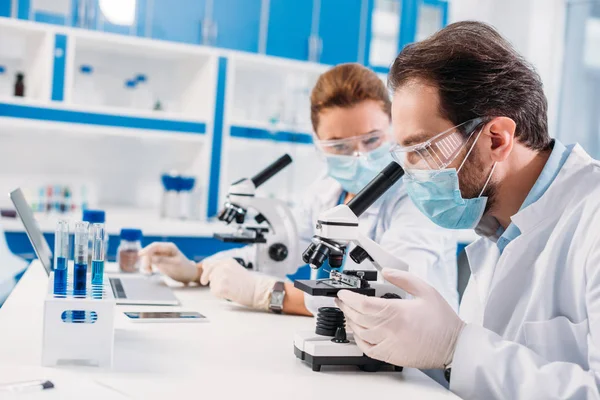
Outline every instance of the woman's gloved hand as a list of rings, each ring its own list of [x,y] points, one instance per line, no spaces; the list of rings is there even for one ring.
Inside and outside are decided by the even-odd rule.
[[[203,262],[202,274],[199,282],[203,285],[210,284],[210,290],[217,297],[229,300],[248,307],[259,310],[269,311],[270,298],[271,292],[277,280],[273,278],[257,274],[249,271],[232,258],[213,260],[208,259]]]
[[[153,268],[175,280],[186,284],[199,281],[202,269],[201,264],[197,264],[186,257],[177,247],[174,243],[166,242],[155,242],[146,247],[138,252],[141,259],[142,269],[147,272],[152,272]]]
[[[413,295],[414,299],[388,299],[369,297],[344,290],[339,292],[336,302],[345,315],[349,327],[359,348],[368,356],[394,365],[426,369],[445,368],[452,360],[457,340],[465,324],[446,301],[435,289],[413,274],[404,271],[384,269],[383,274],[385,280]]]

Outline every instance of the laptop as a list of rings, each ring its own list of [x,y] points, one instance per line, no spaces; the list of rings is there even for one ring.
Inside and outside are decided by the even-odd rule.
[[[109,276],[109,282],[118,305],[154,305],[175,306],[180,304],[170,288],[166,286],[160,281],[141,274],[131,275],[120,274]],[[31,209],[24,196],[20,188],[10,192],[10,197],[25,228],[28,237],[38,258],[42,264],[48,276],[53,269],[53,254],[39,227]]]

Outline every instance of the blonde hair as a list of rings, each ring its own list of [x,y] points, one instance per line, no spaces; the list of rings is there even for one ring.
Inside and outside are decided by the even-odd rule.
[[[321,112],[327,109],[336,107],[349,108],[367,100],[372,100],[380,103],[383,111],[390,117],[391,115],[391,103],[389,94],[385,85],[375,72],[357,63],[349,63],[336,66],[321,75],[311,93],[311,120],[314,131],[317,132],[317,128],[319,124],[319,116]]]

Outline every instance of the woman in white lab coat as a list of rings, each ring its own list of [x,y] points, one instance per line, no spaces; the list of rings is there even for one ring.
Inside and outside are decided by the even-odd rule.
[[[374,72],[357,64],[346,64],[335,67],[321,76],[311,94],[311,118],[315,134],[315,144],[320,155],[326,162],[328,171],[316,179],[294,212],[301,242],[300,253],[307,247],[314,233],[314,224],[319,214],[339,204],[348,202],[382,169],[392,160],[389,151],[391,143],[389,135],[391,105],[387,88]],[[438,227],[421,214],[408,197],[400,181],[360,217],[360,229],[368,236],[410,266],[410,270],[436,287],[453,308],[457,308],[458,300],[456,288],[456,242],[448,231]],[[274,291],[284,292],[278,298],[283,312],[288,314],[315,315],[317,307],[332,303],[331,299],[313,298],[294,288],[292,283],[282,281],[286,274],[294,271],[283,271],[280,277],[270,277],[250,272],[233,259],[238,258],[248,265],[253,259],[253,246],[219,253],[199,264],[192,263],[171,243],[154,243],[140,252],[147,267],[152,266],[174,279],[185,283],[198,282],[204,285],[209,284],[214,295],[257,309],[277,311],[272,303]],[[373,268],[367,260],[358,266],[346,257],[343,268],[347,270]],[[304,264],[298,259],[298,266]]]

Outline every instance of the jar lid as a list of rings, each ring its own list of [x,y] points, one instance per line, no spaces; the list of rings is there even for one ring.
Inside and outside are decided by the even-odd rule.
[[[162,174],[161,179],[164,189],[168,191],[179,191],[180,189],[180,180],[179,176],[175,175],[167,174]]]
[[[142,231],[139,229],[127,228],[123,228],[120,233],[120,237],[122,240],[133,241],[140,241],[142,238]]]
[[[195,181],[196,181],[194,177],[186,176],[182,176],[181,175],[179,184],[181,192],[182,191],[192,191],[195,185]]]
[[[82,220],[91,224],[96,223],[105,223],[105,211],[101,210],[93,210],[87,209],[83,211],[83,215]]]

